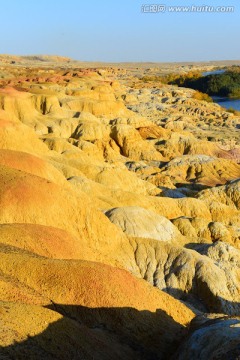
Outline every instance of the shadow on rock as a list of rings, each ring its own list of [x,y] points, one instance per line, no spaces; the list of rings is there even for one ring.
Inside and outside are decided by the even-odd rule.
[[[176,322],[162,310],[158,310],[154,313],[147,311],[138,311],[132,308],[90,308],[82,306],[77,306],[53,304],[44,310],[49,313],[49,309],[64,316],[57,321],[50,323],[46,321],[46,329],[37,335],[33,336],[28,336],[31,332],[31,323],[28,319],[29,314],[27,315],[25,332],[23,341],[19,340],[20,336],[17,332],[10,328],[5,331],[8,336],[8,343],[12,344],[8,346],[2,346],[0,350],[0,359],[15,359],[24,360],[28,358],[36,360],[49,359],[56,359],[71,360],[78,359],[95,360],[130,359],[149,360],[168,359],[176,350],[186,334],[186,328]],[[31,314],[31,321],[34,322],[34,314]],[[11,327],[11,318],[7,323]]]

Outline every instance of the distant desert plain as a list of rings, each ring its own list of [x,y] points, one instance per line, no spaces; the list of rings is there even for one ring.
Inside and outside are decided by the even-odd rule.
[[[59,56],[22,56],[0,55],[0,326],[0,359],[37,360],[158,360],[162,359],[187,360],[240,359],[240,112],[223,108],[198,91],[166,82],[166,78],[240,66],[240,61],[229,61],[189,63],[123,63],[115,64],[82,62]]]

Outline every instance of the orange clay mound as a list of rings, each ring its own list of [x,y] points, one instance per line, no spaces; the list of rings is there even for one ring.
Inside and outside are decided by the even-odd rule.
[[[1,322],[1,327],[5,336],[0,336],[0,358],[5,359],[16,358],[20,360],[25,360],[26,358],[38,360],[51,360],[55,359],[62,360],[82,359],[109,360],[115,359],[117,360],[138,358],[142,360],[143,356],[138,351],[119,341],[115,335],[107,332],[97,331],[75,321],[54,311],[34,305],[29,305],[18,303],[0,302]]]
[[[5,120],[0,118],[0,149],[5,149],[23,151],[28,152],[32,154],[40,154],[42,155],[48,152],[46,145],[41,142],[38,138],[34,131],[27,126],[21,123],[21,122]]]
[[[144,353],[150,352],[155,355],[155,359],[160,359],[167,353],[171,352],[174,345],[181,339],[184,332],[184,328],[193,317],[193,313],[184,305],[165,293],[153,287],[143,280],[133,277],[129,272],[106,265],[89,261],[65,260],[54,260],[35,256],[12,247],[1,246],[1,260],[0,269],[3,273],[44,297],[43,304],[47,305],[45,298],[49,298],[49,307],[92,328],[101,328],[103,332],[111,331],[122,341],[129,345],[136,347]]]
[[[78,238],[71,235],[71,234],[64,230],[48,226],[32,224],[0,224],[0,242],[4,244],[14,246],[49,258],[66,259],[78,259],[82,257],[81,243]]]
[[[12,168],[24,171],[31,174],[39,176],[56,183],[60,185],[65,185],[66,181],[63,175],[58,171],[50,164],[46,161],[36,156],[23,152],[4,149],[0,149],[0,165],[4,165]]]
[[[66,189],[37,176],[4,166],[0,166],[0,223],[30,223],[56,227],[67,231],[71,234],[77,237],[82,248],[83,258],[93,260],[109,262],[114,264],[116,261],[137,273],[136,264],[135,266],[132,250],[123,232],[110,222],[105,215],[94,208],[85,194],[79,191],[75,192],[70,189]],[[111,253],[108,249],[112,249]]]

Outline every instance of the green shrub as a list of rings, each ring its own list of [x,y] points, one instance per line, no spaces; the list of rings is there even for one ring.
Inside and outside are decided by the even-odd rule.
[[[240,73],[238,72],[229,71],[221,74],[210,75],[203,77],[195,79],[188,79],[184,82],[184,86],[192,88],[200,91],[209,95],[216,95],[225,97],[240,98]]]
[[[208,94],[200,92],[201,91],[196,91],[192,96],[192,98],[198,100],[202,101],[213,102],[213,100]]]

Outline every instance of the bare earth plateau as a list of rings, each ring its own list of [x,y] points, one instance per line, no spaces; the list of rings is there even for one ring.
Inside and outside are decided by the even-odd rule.
[[[236,360],[240,358],[240,117],[213,103],[195,99],[194,90],[141,79],[146,75],[157,76],[172,73],[186,74],[190,71],[210,71],[217,67],[239,65],[240,61],[229,61],[202,63],[127,63],[121,64],[87,63],[56,56],[21,56],[0,55],[0,319],[0,359],[67,360],[158,360],[163,359],[190,360]]]

